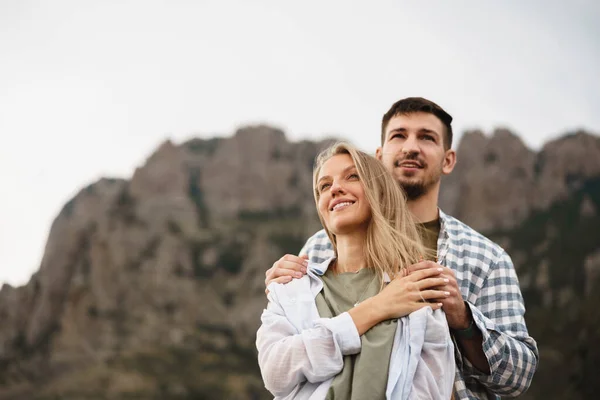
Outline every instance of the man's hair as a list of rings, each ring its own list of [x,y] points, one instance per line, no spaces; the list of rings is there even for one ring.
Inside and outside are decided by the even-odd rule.
[[[316,160],[313,177],[314,196],[320,220],[337,254],[337,246],[336,235],[330,231],[318,210],[318,205],[320,194],[317,185],[321,168],[325,162],[336,155],[347,154],[352,158],[371,210],[371,218],[368,224],[367,233],[364,250],[368,267],[375,269],[382,279],[386,272],[391,279],[400,271],[408,266],[418,262],[423,257],[429,256],[422,243],[414,219],[407,206],[405,194],[396,181],[380,161],[347,143],[339,142],[320,153]]]
[[[418,97],[410,97],[408,98],[402,99],[393,104],[389,110],[384,115],[382,119],[381,130],[381,145],[383,146],[386,138],[385,133],[389,121],[394,117],[400,115],[406,115],[418,112],[430,113],[436,116],[442,123],[445,127],[446,132],[443,143],[446,150],[451,149],[453,136],[451,124],[453,117],[435,103],[424,98]]]

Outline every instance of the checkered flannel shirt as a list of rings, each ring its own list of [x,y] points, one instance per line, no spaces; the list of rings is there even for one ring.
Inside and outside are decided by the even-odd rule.
[[[458,220],[439,211],[441,226],[438,242],[438,263],[454,270],[463,298],[470,307],[475,323],[483,335],[483,349],[490,368],[490,375],[480,372],[461,354],[459,346],[455,345],[455,355],[457,370],[454,387],[456,399],[498,399],[502,396],[515,397],[527,390],[536,370],[539,356],[536,342],[528,333],[524,318],[525,308],[516,273],[510,257],[501,247]],[[323,229],[310,237],[299,254],[308,254],[310,261],[320,263],[334,255],[332,245]]]

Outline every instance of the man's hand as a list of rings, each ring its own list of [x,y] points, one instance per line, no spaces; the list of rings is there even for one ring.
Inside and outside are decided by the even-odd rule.
[[[408,267],[406,272],[410,275],[423,270],[443,268],[442,272],[440,276],[447,279],[446,283],[435,288],[437,291],[449,292],[449,296],[444,297],[435,298],[431,301],[442,303],[442,307],[445,313],[449,327],[453,329],[466,329],[470,324],[470,316],[463,299],[454,273],[450,268],[444,267],[432,261],[422,261]]]
[[[306,273],[308,264],[308,258],[305,254],[301,257],[289,254],[287,254],[274,263],[272,267],[266,271],[265,286],[268,286],[271,282],[282,283],[288,283],[294,278],[300,278]],[[268,293],[267,288],[264,293]]]

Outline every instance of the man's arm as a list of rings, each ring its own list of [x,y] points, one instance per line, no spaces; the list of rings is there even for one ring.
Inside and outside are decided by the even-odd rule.
[[[482,347],[482,335],[474,323],[471,311],[467,304],[463,299],[454,271],[447,267],[444,267],[432,261],[423,261],[409,267],[409,274],[411,275],[422,269],[442,268],[443,273],[441,276],[446,278],[446,283],[438,288],[448,294],[444,297],[434,300],[442,303],[448,325],[461,348],[465,357],[476,367],[481,371],[490,374],[488,362]]]
[[[322,262],[330,258],[334,255],[333,249],[328,237],[324,230],[320,230],[308,239],[300,251],[298,256],[287,254],[273,264],[265,273],[265,288],[272,282],[279,283],[287,283],[296,278],[300,278],[306,273],[306,269],[309,261],[316,263]],[[268,293],[268,289],[264,290]]]
[[[511,260],[507,254],[503,252],[495,263],[490,266],[490,272],[482,286],[475,304],[466,302],[472,315],[474,325],[481,335],[481,348],[487,360],[489,367],[489,374],[476,367],[475,363],[466,356],[468,352],[464,351],[460,366],[465,377],[472,377],[498,395],[516,397],[528,389],[538,364],[539,354],[535,340],[529,336],[524,318],[525,308],[516,273]],[[458,339],[459,344],[463,345],[469,341]]]
[[[476,305],[464,300],[454,273],[450,268],[444,267],[443,275],[449,282],[437,289],[449,292],[447,297],[433,300],[442,303],[450,329],[456,342],[457,366],[462,371],[464,376],[474,378],[491,391],[502,396],[518,396],[528,388],[537,366],[539,356],[536,343],[528,334],[524,318],[525,309],[516,274],[509,256],[504,251],[490,267],[489,272],[478,293]],[[430,261],[424,261],[408,267],[410,275],[422,269],[441,267]]]

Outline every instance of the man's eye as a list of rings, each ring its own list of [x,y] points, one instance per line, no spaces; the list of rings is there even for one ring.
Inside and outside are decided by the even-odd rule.
[[[394,139],[399,138],[401,139],[405,137],[403,134],[395,134],[390,138]]]
[[[431,141],[435,141],[435,138],[433,136],[427,135],[425,135],[424,134],[423,139]]]

